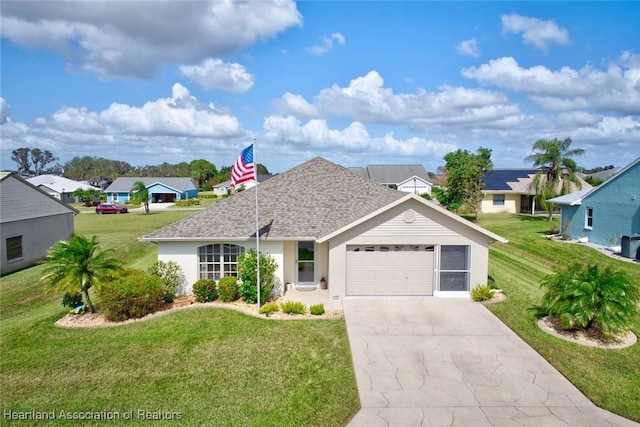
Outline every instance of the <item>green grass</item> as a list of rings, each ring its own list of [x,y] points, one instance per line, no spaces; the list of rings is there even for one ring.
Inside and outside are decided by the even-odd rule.
[[[507,244],[493,244],[490,248],[490,273],[495,279],[498,288],[502,288],[507,296],[507,301],[487,307],[552,364],[598,406],[636,421],[640,421],[640,406],[637,392],[640,388],[640,344],[620,350],[608,350],[587,347],[557,339],[541,331],[536,325],[536,320],[529,308],[540,303],[543,293],[540,284],[543,277],[575,262],[597,264],[604,268],[608,266],[625,272],[640,287],[640,265],[611,258],[587,246],[547,240],[541,236],[549,231],[551,225],[558,226],[557,219],[550,223],[543,216],[513,215],[481,215],[479,224],[510,240]],[[640,316],[636,316],[632,331],[640,337]]]
[[[87,425],[141,425],[136,411],[179,412],[181,425],[262,425],[267,426],[300,425],[343,426],[359,409],[358,396],[344,320],[312,320],[281,322],[253,317],[225,309],[201,308],[180,311],[148,321],[102,329],[59,329],[52,324],[64,314],[60,294],[43,294],[39,281],[43,266],[35,266],[3,277],[0,284],[0,374],[2,411],[25,412],[74,412],[118,412],[120,421],[83,422]],[[113,248],[131,265],[146,269],[156,257],[155,245],[137,241],[137,237],[193,213],[186,211],[168,211],[153,214],[101,215],[82,214],[76,217],[76,231],[87,236],[95,235],[105,248]],[[41,422],[36,425],[77,425],[78,421],[57,419]],[[1,425],[33,425],[35,421],[11,421],[3,417]],[[124,414],[134,410],[134,420],[124,421]],[[153,422],[167,425],[177,424],[175,420]]]

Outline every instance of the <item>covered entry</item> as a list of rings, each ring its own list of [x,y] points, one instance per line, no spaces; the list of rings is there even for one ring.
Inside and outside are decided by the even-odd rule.
[[[351,296],[422,296],[433,295],[434,257],[434,245],[389,245],[355,246],[347,246],[346,265],[347,272],[346,295]]]

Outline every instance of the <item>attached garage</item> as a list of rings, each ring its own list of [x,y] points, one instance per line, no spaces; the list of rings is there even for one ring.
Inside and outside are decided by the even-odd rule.
[[[382,245],[358,246],[352,245],[347,247],[346,260],[346,296],[424,296],[433,295],[434,257],[434,245]]]

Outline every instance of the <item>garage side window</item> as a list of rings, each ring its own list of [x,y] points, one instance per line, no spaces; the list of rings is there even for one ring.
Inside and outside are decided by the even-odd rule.
[[[13,260],[22,258],[23,255],[22,250],[22,236],[15,236],[17,237],[6,238],[6,251],[7,261],[11,261]]]
[[[469,278],[470,274],[469,267],[469,246],[459,245],[442,245],[440,249],[440,291],[469,291]]]
[[[237,264],[239,256],[244,255],[245,248],[241,246],[230,244],[212,244],[210,245],[202,246],[198,248],[199,264],[199,278],[212,279],[217,280],[225,276],[237,276]]]

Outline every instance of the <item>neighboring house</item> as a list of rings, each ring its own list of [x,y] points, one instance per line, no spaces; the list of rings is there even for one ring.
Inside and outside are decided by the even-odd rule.
[[[565,233],[572,238],[587,237],[590,242],[602,245],[615,246],[620,244],[620,236],[640,234],[640,157],[598,186],[590,189],[576,192],[549,200],[550,202],[561,205],[561,233]]]
[[[481,212],[486,213],[518,213],[533,214],[543,211],[540,207],[536,206],[535,199],[535,192],[533,182],[538,169],[493,169],[484,174],[483,180],[484,184],[483,191],[484,197],[481,203]],[[581,185],[581,189],[589,189],[592,187],[582,179],[578,178]],[[576,185],[571,183],[573,191],[578,189]]]
[[[624,168],[620,167],[615,167],[615,168],[603,170],[601,171],[589,174],[583,174],[581,173],[577,175],[583,179],[590,178],[594,179],[598,181],[605,181],[621,171]]]
[[[107,194],[107,201],[110,203],[128,203],[131,197],[131,189],[136,181],[142,181],[149,193],[149,202],[153,203],[172,202],[198,197],[198,190],[191,178],[175,177],[118,177],[105,191]]]
[[[423,165],[369,165],[365,167],[352,167],[348,169],[357,175],[371,180],[379,184],[404,192],[418,194],[431,194],[432,186],[429,176]]]
[[[488,282],[488,243],[506,240],[414,194],[407,194],[376,184],[324,159],[317,157],[261,184],[258,193],[259,207],[260,251],[271,255],[277,261],[276,288],[281,292],[285,284],[316,286],[323,278],[327,281],[330,298],[338,300],[348,296],[371,296],[390,295],[413,296],[468,296],[471,288]],[[198,213],[145,236],[140,240],[157,242],[159,260],[177,262],[181,267],[187,283],[192,284],[200,278],[218,279],[223,276],[236,274],[238,256],[256,246],[255,188],[235,195]]]
[[[229,180],[216,185],[213,188],[213,193],[217,196],[224,196],[230,194],[229,192],[232,191],[231,186],[231,181]],[[259,184],[271,178],[276,175],[270,174],[265,175],[258,175],[257,178]],[[245,190],[251,188],[255,186],[255,181],[248,181],[241,185]]]
[[[72,195],[78,189],[88,190],[86,189],[92,189],[98,191],[102,191],[100,188],[92,186],[88,183],[75,181],[61,176],[53,175],[41,175],[30,178],[28,178],[27,181],[37,187],[45,191],[52,196],[66,203],[76,203],[81,201]]]
[[[68,239],[74,231],[74,215],[79,212],[16,175],[0,171],[0,274],[4,274],[30,265],[46,257],[47,250],[58,241]]]

